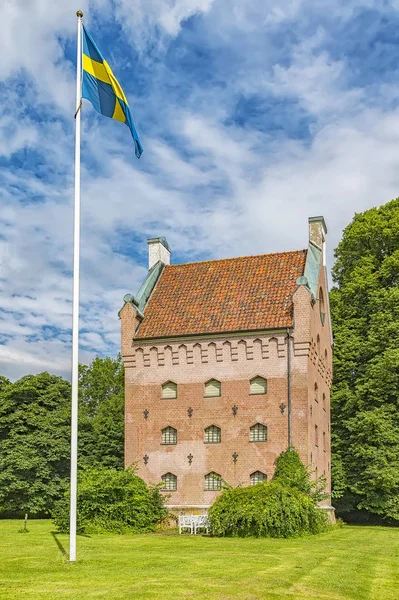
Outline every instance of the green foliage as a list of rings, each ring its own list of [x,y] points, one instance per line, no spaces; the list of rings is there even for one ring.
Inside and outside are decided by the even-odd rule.
[[[114,468],[123,469],[124,463],[124,370],[120,354],[116,359],[108,358],[95,358],[89,366],[79,365],[79,465],[84,466],[101,465]]]
[[[38,375],[29,375],[14,383],[0,376],[0,514],[19,516],[26,512],[38,515],[47,515],[67,487],[69,475],[70,439],[70,412],[71,390],[70,383],[62,378],[43,373]],[[124,375],[121,359],[97,358],[88,366],[79,366],[79,443],[78,456],[79,466],[101,465],[123,469],[124,449]]]
[[[276,481],[268,483],[260,483],[256,485],[244,488],[235,488],[224,490],[209,510],[209,516],[213,533],[218,536],[229,536],[246,537],[250,536],[261,537],[285,538],[309,534],[317,534],[327,529],[327,517],[324,512],[316,507],[311,497],[296,488],[291,488]]]
[[[316,504],[329,496],[324,492],[326,485],[326,479],[322,476],[313,481],[310,473],[303,464],[296,450],[292,448],[281,453],[276,460],[276,465],[273,480],[282,485],[288,486],[299,490],[310,496]]]
[[[390,520],[399,520],[399,252],[399,198],[381,207],[372,209],[356,215],[344,232],[343,237],[335,252],[336,261],[332,275],[337,286],[331,291],[330,300],[335,344],[334,357],[334,381],[332,393],[332,445],[333,453],[332,468],[334,504],[341,515],[360,508]]]
[[[6,382],[3,377],[0,392],[0,513],[22,515],[26,512],[34,514],[48,514],[49,509],[65,490],[69,467],[70,448],[69,443],[70,431],[69,420],[71,385],[62,378],[43,373],[39,375],[29,375],[14,383]]]
[[[164,506],[164,499],[157,486],[152,488],[147,487],[144,481],[135,474],[135,470],[131,468],[123,471],[104,467],[89,468],[79,471],[77,506],[77,533],[97,533],[112,532],[117,533],[150,531],[154,529],[157,522],[166,517],[166,510]],[[69,491],[67,491],[63,499],[58,502],[53,512],[53,519],[59,531],[64,532],[69,532]]]

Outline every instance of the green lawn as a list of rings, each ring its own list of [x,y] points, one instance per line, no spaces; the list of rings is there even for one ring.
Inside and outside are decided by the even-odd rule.
[[[75,599],[98,598],[140,600],[217,599],[222,600],[287,599],[324,599],[335,600],[352,599],[399,600],[399,530],[380,527],[344,527],[322,535],[292,540],[252,539],[221,539],[198,536],[177,536],[155,534],[139,535],[100,535],[89,537],[78,537],[78,563],[68,564],[65,554],[68,550],[68,536],[55,534],[51,521],[30,521],[28,534],[17,533],[22,522],[0,520],[0,599]]]

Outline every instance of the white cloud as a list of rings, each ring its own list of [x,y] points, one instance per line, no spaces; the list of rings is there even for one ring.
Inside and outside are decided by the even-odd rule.
[[[138,0],[133,3],[123,0],[116,0],[115,5],[115,14],[117,19],[122,25],[126,31],[130,34],[131,42],[140,49],[143,50],[147,44],[154,45],[154,30],[158,28],[161,36],[165,34],[172,37],[177,36],[181,28],[183,22],[192,16],[197,14],[209,12],[215,0],[150,0]]]

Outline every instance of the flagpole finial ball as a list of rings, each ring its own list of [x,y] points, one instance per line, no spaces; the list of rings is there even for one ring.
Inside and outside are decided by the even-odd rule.
[[[79,10],[76,12],[77,17],[82,18],[83,16],[83,12]]]

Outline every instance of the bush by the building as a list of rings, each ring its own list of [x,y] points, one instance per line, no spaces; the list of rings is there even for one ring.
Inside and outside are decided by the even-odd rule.
[[[209,514],[213,535],[245,537],[251,536],[260,537],[286,538],[308,534],[317,534],[327,529],[327,518],[323,511],[317,508],[310,497],[297,489],[272,481],[268,483],[260,483],[250,487],[227,489],[221,494],[210,509]]]
[[[164,505],[164,499],[157,486],[150,487],[137,475],[132,467],[122,471],[110,468],[99,467],[80,471],[79,476],[77,500],[77,533],[98,533],[109,532],[118,533],[151,531],[155,529],[156,524],[166,517],[167,511]],[[69,532],[69,490],[62,500],[57,503],[53,512],[53,520],[59,531],[64,532]]]
[[[311,475],[301,461],[297,452],[292,448],[284,452],[277,458],[275,473],[273,479],[270,483],[265,482],[249,487],[226,488],[214,503],[209,512],[213,535],[246,537],[248,536],[285,538],[309,534],[316,534],[325,530],[329,524],[325,512],[317,508],[317,503],[328,496],[324,492],[326,482],[324,478],[312,479]]]

